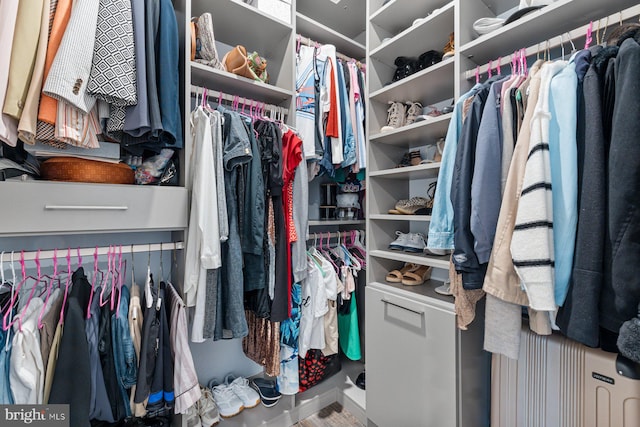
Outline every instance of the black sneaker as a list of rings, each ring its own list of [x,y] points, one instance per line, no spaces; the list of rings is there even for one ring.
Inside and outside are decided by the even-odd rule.
[[[263,406],[268,407],[272,407],[276,405],[281,397],[281,393],[277,390],[275,381],[262,378],[253,378],[250,383],[251,387],[255,389],[259,393]]]

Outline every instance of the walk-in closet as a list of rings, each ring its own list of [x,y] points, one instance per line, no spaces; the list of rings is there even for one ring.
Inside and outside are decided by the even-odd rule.
[[[640,148],[640,4],[625,0],[0,0],[0,256],[0,425],[89,427],[127,426],[330,427],[636,427],[640,425],[640,280],[636,265],[640,255]]]

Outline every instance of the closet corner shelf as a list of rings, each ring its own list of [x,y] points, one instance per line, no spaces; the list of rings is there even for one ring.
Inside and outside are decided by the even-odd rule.
[[[445,0],[392,0],[370,15],[370,22],[391,32],[397,33],[410,26],[417,16],[424,16],[428,13],[439,7],[443,6],[448,2]]]
[[[441,163],[432,163],[403,167],[373,171],[369,172],[369,178],[403,179],[401,180],[409,179],[414,179],[437,178],[437,177]]]
[[[428,215],[411,215],[389,214],[370,214],[368,219],[374,220],[397,221],[407,221],[426,222],[430,222],[432,216]]]
[[[405,56],[417,56],[429,50],[433,50],[442,51],[443,46],[446,44],[450,33],[454,31],[454,2],[451,1],[435,13],[423,18],[422,22],[410,26],[386,42],[372,49],[368,56],[390,66],[393,66],[395,58],[400,55]]]
[[[371,142],[381,143],[406,147],[411,147],[417,145],[423,144],[430,141],[435,141],[441,137],[445,137],[447,132],[452,113],[448,113],[422,121],[416,122],[412,124],[398,128],[388,132],[383,132],[375,134],[369,137]]]
[[[370,250],[369,254],[374,257],[411,263],[422,265],[431,266],[435,268],[448,269],[449,267],[449,255],[439,256],[432,256],[417,254],[413,254],[399,251],[385,250]]]
[[[415,300],[450,311],[454,311],[454,300],[453,296],[439,295],[434,289],[444,283],[436,280],[427,280],[424,284],[415,286],[406,286],[399,283],[374,282],[368,285],[383,291],[387,291],[391,290],[395,293],[408,298]]]
[[[296,32],[311,39],[320,43],[335,45],[337,51],[345,55],[353,58],[357,60],[361,60],[365,58],[366,54],[366,47],[347,36],[338,32],[307,16],[297,12],[296,15]]]
[[[191,16],[198,16],[206,12],[211,12],[213,19],[213,24],[216,40],[231,46],[242,45],[250,51],[256,51],[267,58],[272,55],[273,49],[280,45],[282,40],[289,37],[293,30],[292,24],[280,20],[240,0],[192,0],[191,5]],[[241,30],[237,27],[241,21]]]
[[[214,90],[219,90],[224,87],[224,91],[231,95],[235,95],[278,105],[282,104],[293,96],[293,91],[256,81],[224,71],[220,70],[195,62],[191,62],[191,83],[194,85],[208,88]]]
[[[369,97],[371,101],[379,102],[385,104],[389,102],[400,101],[422,101],[424,105],[430,105],[454,97],[454,58],[452,57],[434,65],[402,79],[381,88],[371,93]]]
[[[591,20],[603,17],[608,10],[621,10],[636,4],[638,2],[627,0],[608,0],[604,2],[597,0],[558,0],[558,1],[526,15],[514,22],[462,45],[459,50],[461,55],[470,58],[476,63],[481,65],[500,56],[509,55],[517,49],[528,47],[541,40],[545,40],[586,24]],[[540,48],[544,48],[543,42]]]
[[[364,225],[366,220],[309,220],[308,223],[309,227],[326,226],[334,226],[355,225]]]

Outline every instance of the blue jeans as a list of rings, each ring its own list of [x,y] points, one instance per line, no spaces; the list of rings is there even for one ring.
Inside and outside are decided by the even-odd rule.
[[[130,296],[129,289],[123,285],[120,299],[120,303],[118,317],[115,312],[111,317],[111,327],[113,346],[113,354],[119,387],[122,395],[127,416],[132,416],[127,390],[137,383],[137,362],[128,322],[128,311]]]
[[[11,328],[5,332],[1,327],[0,330],[0,371],[2,372],[2,376],[0,376],[0,404],[13,404],[14,402],[10,387],[9,379],[10,359],[12,344],[12,339]],[[9,341],[5,349],[5,346],[7,340]]]

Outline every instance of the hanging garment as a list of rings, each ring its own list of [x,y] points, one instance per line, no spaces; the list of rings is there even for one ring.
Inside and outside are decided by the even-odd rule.
[[[13,396],[10,385],[11,358],[12,344],[12,328],[10,328],[6,331],[2,328],[0,328],[0,372],[3,374],[0,377],[0,404],[5,405],[9,405],[14,404]]]
[[[476,85],[473,89],[460,97],[454,108],[447,132],[442,158],[441,164],[438,175],[437,185],[434,196],[434,201],[429,229],[427,244],[428,248],[433,249],[454,249],[453,230],[453,207],[450,196],[453,173],[453,169],[455,161],[459,136],[462,129],[462,104],[468,99],[482,86]]]
[[[315,118],[316,101],[315,88],[316,80],[320,77],[316,76],[315,61],[315,48],[308,46],[300,45],[298,52],[296,66],[296,127],[303,142],[303,150],[305,159],[315,159],[322,156],[322,150],[318,151],[316,145],[316,132],[317,128]]]
[[[246,128],[240,115],[219,105],[218,110],[222,112],[224,117],[224,153],[223,158],[225,170],[225,192],[227,203],[229,223],[229,239],[221,245],[222,259],[222,265],[218,280],[218,304],[216,310],[217,316],[214,335],[215,340],[226,338],[237,338],[246,336],[248,332],[244,310],[244,304],[243,293],[244,289],[242,263],[237,261],[243,258],[240,237],[240,224],[241,214],[240,203],[245,190],[241,172],[244,166],[250,162],[252,157],[251,144]]]
[[[157,139],[163,129],[158,93],[159,75],[157,68],[156,52],[160,21],[160,0],[147,0],[145,3],[145,45],[146,49],[145,54],[146,75],[149,116],[151,129],[150,136]]]
[[[19,308],[16,315],[22,317],[13,324],[13,340],[10,358],[10,386],[15,404],[41,404],[43,397],[44,371],[39,340],[39,332],[37,326],[39,314],[43,307],[44,303],[39,297],[33,297],[24,310]]]
[[[297,239],[292,245],[291,249],[292,255],[292,269],[293,281],[300,282],[307,277],[307,258],[306,253],[308,233],[308,225],[309,217],[308,213],[309,207],[309,183],[307,171],[307,163],[302,159],[296,168],[294,177],[292,198],[293,204],[293,211],[292,213],[294,226],[296,231]]]
[[[57,321],[57,325],[56,325],[47,362],[43,394],[43,403],[50,403],[49,400],[50,393],[53,382],[58,356],[62,336],[63,326],[62,322]]]
[[[184,302],[172,284],[168,284],[166,291],[169,305],[169,333],[171,356],[174,362],[173,367],[173,383],[175,390],[175,414],[183,414],[201,398],[201,392],[196,373],[190,348],[188,342],[188,328]]]
[[[52,12],[50,0],[43,0],[39,36],[33,67],[32,75],[27,87],[23,101],[21,115],[18,126],[18,133],[21,140],[29,144],[35,144],[38,108],[41,92],[49,32],[50,22],[50,16]]]
[[[90,317],[86,319],[85,328],[89,352],[89,361],[91,374],[90,381],[91,392],[90,397],[89,415],[90,419],[100,420],[113,423],[115,421],[106,388],[102,364],[100,363],[99,342],[100,314],[100,298],[92,298],[90,310]],[[100,295],[102,287],[97,287],[95,291],[95,295]]]
[[[360,360],[362,356],[360,345],[360,335],[358,321],[358,315],[356,299],[356,292],[352,292],[351,295],[350,302],[345,303],[350,305],[349,312],[345,314],[338,312],[338,321],[339,339],[340,347],[346,356],[352,360]]]
[[[84,269],[80,267],[73,273],[72,280],[73,285],[68,297],[64,320],[64,333],[61,337],[59,351],[52,382],[49,403],[54,404],[69,404],[70,410],[69,415],[70,425],[85,426],[89,425],[90,392],[90,382],[86,380],[91,377],[88,343],[86,337],[84,321],[91,291],[91,287],[84,273]],[[51,366],[51,359],[48,365]]]
[[[549,161],[549,89],[552,78],[566,66],[566,61],[558,61],[542,65],[541,72],[540,93],[531,122],[531,134],[529,143],[528,156],[525,166],[522,189],[520,194],[511,244],[511,252],[514,266],[529,299],[529,307],[541,311],[554,311],[556,308],[553,289],[554,270],[553,233],[553,213],[551,175]]]
[[[87,85],[87,92],[98,99],[102,99],[113,105],[120,106],[137,105],[136,78],[136,62],[134,48],[134,39],[132,17],[132,2],[128,0],[100,0],[97,18],[94,49],[90,75]]]
[[[343,160],[338,164],[343,168],[348,167],[356,163],[356,139],[353,128],[349,105],[349,94],[346,79],[349,75],[347,70],[341,60],[336,63],[338,75],[337,85],[338,95],[338,101],[340,104],[342,145],[343,150],[342,155]]]
[[[121,397],[124,406],[126,417],[131,417],[132,411],[129,402],[129,397],[127,391],[136,384],[138,362],[135,353],[127,316],[129,307],[130,294],[128,287],[122,286],[118,296],[117,305],[111,316],[111,328],[115,369]]]
[[[217,197],[212,189],[216,188],[214,158],[211,129],[211,121],[221,121],[220,113],[211,113],[212,117],[199,105],[192,113],[192,133],[194,144],[194,150],[191,169],[192,173],[191,184],[192,191],[189,233],[187,239],[187,250],[185,258],[185,284],[184,289],[187,305],[196,307],[192,327],[192,342],[204,342],[203,330],[204,326],[207,282],[207,269],[219,269],[222,264],[217,201]]]
[[[299,283],[295,283],[292,287],[291,292],[292,294],[291,299],[292,303],[291,316],[285,320],[280,325],[281,334],[280,337],[281,342],[280,353],[280,373],[277,379],[278,390],[283,394],[288,395],[298,394],[299,388],[298,344],[301,313],[301,287]]]
[[[313,259],[308,259],[308,278],[301,283],[302,293],[300,326],[298,346],[299,356],[305,358],[308,350],[311,348],[322,350],[325,346],[324,316],[329,310],[322,272]]]
[[[243,351],[247,357],[260,365],[264,367],[266,375],[273,377],[280,375],[280,324],[276,322],[272,322],[267,318],[258,317],[254,312],[246,309],[245,314],[247,319],[249,334],[243,338]]]
[[[43,362],[43,368],[46,373],[47,370],[49,357],[51,350],[57,324],[60,318],[60,314],[62,307],[63,299],[63,290],[57,287],[50,295],[48,304],[50,307],[42,317],[40,330],[40,341],[41,355]]]
[[[129,325],[129,329],[137,361],[140,362],[141,358],[141,345],[143,325],[143,311],[141,307],[140,292],[139,286],[134,283],[131,286],[131,300],[130,300],[128,317]],[[135,403],[134,400],[136,385],[133,385],[131,389],[129,401],[133,416],[142,417],[146,414],[146,399],[140,403]]]
[[[550,84],[549,103],[549,111],[551,115],[549,127],[549,154],[552,191],[553,221],[554,273],[554,296],[556,306],[563,306],[568,289],[571,273],[574,253],[578,212],[577,207],[577,144],[576,140],[577,124],[577,79],[574,54],[564,69],[554,76]]]
[[[336,374],[341,371],[341,364],[339,355],[335,354],[330,356],[324,356],[320,350],[311,349],[307,353],[307,358],[299,358],[299,392],[303,392]]]
[[[46,14],[48,20],[49,4],[44,5],[44,0],[35,0],[19,3],[14,32],[6,96],[4,102],[3,113],[17,120],[21,117],[35,65],[43,13]],[[37,25],[33,25],[33,18],[37,18]]]
[[[96,27],[99,4],[95,1],[89,0],[76,0],[71,15],[70,19],[43,88],[44,93],[59,100],[63,100],[78,108],[85,113],[89,112],[95,103],[95,98],[86,92],[86,88],[90,73],[95,41]]]
[[[4,1],[0,3],[0,46],[12,46],[17,18],[19,2]],[[11,146],[17,145],[17,121],[13,118],[0,112],[0,141],[4,142]],[[4,106],[8,87],[9,75],[11,63],[11,50],[7,49],[6,53],[0,57],[0,105]]]

